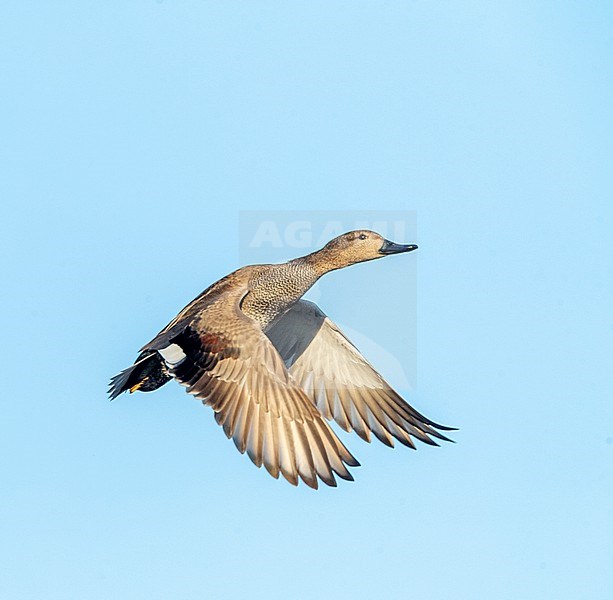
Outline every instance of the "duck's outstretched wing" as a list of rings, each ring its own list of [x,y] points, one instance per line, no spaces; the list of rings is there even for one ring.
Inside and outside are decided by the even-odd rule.
[[[275,322],[266,333],[283,359],[293,379],[303,389],[320,412],[329,420],[333,419],[346,431],[355,430],[360,437],[370,442],[372,432],[380,441],[389,446],[393,446],[392,436],[405,445],[414,448],[412,436],[428,444],[437,445],[430,437],[451,441],[437,430],[450,430],[455,429],[437,424],[423,416],[401,398],[366,360],[335,324],[312,302],[301,300]]]
[[[255,322],[243,314],[239,306],[240,298],[225,298],[202,307],[200,313],[185,322],[177,321],[144,348],[157,350],[165,360],[169,373],[186,387],[188,392],[213,408],[217,421],[242,454],[246,451],[253,462],[259,467],[263,464],[273,477],[278,478],[280,473],[295,486],[300,478],[310,487],[317,488],[319,479],[331,486],[336,486],[335,474],[346,480],[353,480],[345,465],[354,466],[360,465],[338,438],[301,389],[292,379],[277,351]]]

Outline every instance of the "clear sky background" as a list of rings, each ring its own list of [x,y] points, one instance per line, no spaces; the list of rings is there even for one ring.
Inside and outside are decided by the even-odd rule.
[[[613,399],[613,124],[611,2],[339,2],[166,2],[3,2],[0,11],[0,163],[3,365],[0,489],[0,596],[11,600],[252,598],[256,599],[367,598],[608,600],[612,597]],[[157,392],[106,400],[107,379],[133,361],[137,350],[204,287],[240,265],[240,210],[281,210],[414,211],[416,230],[418,252],[351,268],[322,280],[321,304],[328,313],[403,362],[417,358],[413,391],[377,357],[370,356],[418,409],[439,422],[460,427],[453,446],[390,449],[342,434],[363,466],[353,471],[357,482],[315,492],[274,480],[237,452],[214,422],[213,415],[173,382]],[[416,285],[402,276],[409,263],[416,267]],[[417,338],[408,340],[413,312],[416,316]]]

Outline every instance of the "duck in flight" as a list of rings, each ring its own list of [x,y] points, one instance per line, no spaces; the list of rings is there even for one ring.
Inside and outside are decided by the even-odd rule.
[[[354,431],[369,443],[372,435],[392,448],[395,440],[414,449],[413,438],[430,445],[438,445],[432,438],[449,441],[441,432],[455,429],[437,424],[422,415],[401,398],[366,360],[335,324],[313,303],[300,298],[325,273],[361,262],[416,250],[417,246],[392,243],[373,231],[357,230],[338,236],[318,251],[286,263],[246,266],[217,281],[186,306],[155,338],[144,346],[134,364],[111,379],[109,393],[111,401],[125,391],[153,391],[173,378],[186,387],[188,392],[213,409],[216,420],[241,453],[246,452],[258,467],[263,466],[276,479],[280,474],[295,486],[300,480],[316,490],[319,480],[330,486],[336,486],[335,475],[345,480],[354,480],[347,467],[360,466],[327,422],[333,420],[346,431]]]

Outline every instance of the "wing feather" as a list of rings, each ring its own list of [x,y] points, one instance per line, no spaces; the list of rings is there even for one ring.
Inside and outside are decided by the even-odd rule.
[[[300,300],[267,330],[266,334],[280,354],[292,377],[326,419],[333,419],[346,431],[354,431],[363,439],[369,442],[373,433],[384,445],[393,446],[393,438],[414,449],[413,437],[429,445],[438,445],[432,438],[450,441],[440,430],[452,430],[452,428],[437,424],[422,415],[400,397],[371,365],[333,322],[312,302]]]
[[[318,488],[318,479],[330,486],[336,486],[335,473],[345,479],[352,479],[346,467],[359,464],[340,441],[305,393],[290,375],[279,353],[257,324],[240,310],[240,296],[229,300],[227,296],[207,304],[202,302],[198,312],[185,322],[176,320],[144,348],[159,351],[161,355],[173,343],[186,355],[179,363],[166,362],[170,374],[187,388],[188,392],[213,409],[217,423],[222,426],[227,437],[232,438],[238,450],[247,454],[258,467],[263,464],[272,477],[278,478],[280,473],[292,484],[297,485],[299,477],[311,488]]]

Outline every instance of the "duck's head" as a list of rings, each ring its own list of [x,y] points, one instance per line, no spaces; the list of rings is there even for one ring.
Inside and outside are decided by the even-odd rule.
[[[417,249],[417,245],[411,244],[405,245],[392,242],[384,238],[378,233],[367,230],[354,230],[341,235],[328,242],[324,248],[315,254],[319,260],[331,270],[345,267],[358,263],[372,260],[393,254],[404,253]]]

